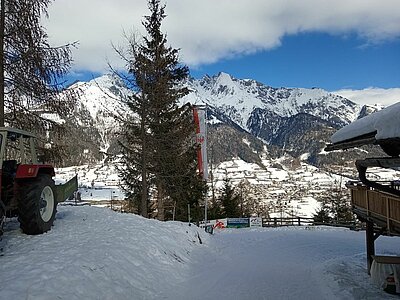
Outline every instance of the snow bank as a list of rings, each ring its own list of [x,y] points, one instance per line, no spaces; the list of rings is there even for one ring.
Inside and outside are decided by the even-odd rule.
[[[342,128],[332,135],[331,140],[332,143],[336,143],[344,141],[363,135],[370,133],[376,132],[375,138],[378,140],[397,137],[400,137],[400,121],[399,117],[400,113],[400,102],[399,102],[386,108],[371,114],[363,118],[357,120]]]
[[[59,207],[55,224],[51,231],[43,235],[29,236],[20,233],[17,221],[10,221],[2,242],[3,249],[0,264],[1,299],[149,299],[161,298],[160,292],[170,289],[170,285],[182,280],[182,275],[191,258],[191,252],[198,247],[204,248],[208,238],[204,232],[195,226],[177,222],[162,222],[147,219],[131,214],[119,214],[106,209],[90,207]],[[200,247],[198,234],[203,243]]]

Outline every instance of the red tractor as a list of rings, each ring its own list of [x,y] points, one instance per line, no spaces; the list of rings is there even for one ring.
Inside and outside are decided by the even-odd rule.
[[[0,187],[1,191],[0,196],[0,236],[3,232],[2,230],[6,217],[18,217],[22,231],[27,234],[41,234],[51,229],[55,218],[57,204],[65,200],[77,190],[78,185],[76,176],[65,184],[56,186],[53,177],[55,174],[53,165],[39,163],[36,151],[36,136],[26,131],[12,128],[0,127]]]

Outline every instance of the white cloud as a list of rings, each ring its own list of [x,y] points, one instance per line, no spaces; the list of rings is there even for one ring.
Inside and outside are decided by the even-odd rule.
[[[222,58],[269,49],[279,46],[281,38],[286,35],[315,31],[336,34],[356,33],[372,43],[400,36],[400,0],[287,0],[171,0],[167,2],[166,12],[167,16],[163,24],[163,31],[167,32],[169,42],[173,47],[180,48],[183,61],[191,66],[214,62]],[[107,56],[116,66],[117,60],[111,47],[111,41],[115,44],[125,44],[122,35],[123,30],[129,32],[133,30],[143,31],[142,16],[149,14],[146,0],[56,0],[49,8],[50,19],[44,22],[53,43],[58,44],[78,40],[80,44],[78,49],[74,51],[75,69],[88,69],[94,71],[105,70]]]
[[[333,92],[333,94],[337,94],[359,104],[382,104],[386,106],[393,104],[400,101],[400,88],[393,88],[387,89],[375,88],[371,87],[361,90],[355,90],[345,89]]]

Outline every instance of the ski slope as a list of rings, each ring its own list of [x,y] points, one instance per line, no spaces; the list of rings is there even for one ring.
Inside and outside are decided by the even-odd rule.
[[[211,236],[195,226],[179,222],[160,222],[129,214],[120,214],[105,208],[82,206],[59,206],[55,224],[51,231],[42,235],[28,236],[21,233],[16,219],[9,219],[1,242],[0,263],[0,299],[114,299],[323,299],[398,299],[372,285],[366,271],[365,246],[365,233],[338,228],[317,227],[285,228],[270,229],[264,228],[226,229]],[[399,254],[399,238],[380,237],[377,241],[377,254]]]

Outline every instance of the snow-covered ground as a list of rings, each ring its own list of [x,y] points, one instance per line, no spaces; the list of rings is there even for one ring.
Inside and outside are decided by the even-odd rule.
[[[206,249],[208,244],[208,236],[196,227],[178,222],[163,223],[155,220],[148,220],[132,214],[120,214],[105,208],[59,206],[55,223],[51,231],[42,235],[30,236],[21,233],[16,220],[8,222],[2,241],[2,250],[0,258],[0,299],[52,299],[159,299],[170,286],[181,280],[189,265],[193,250],[199,247]],[[198,234],[205,243],[200,246]]]
[[[65,206],[59,206],[54,228],[44,235],[28,236],[21,233],[16,220],[9,220],[1,242],[0,265],[0,299],[207,299],[398,299],[372,285],[366,271],[365,244],[365,233],[338,228],[310,227],[268,229],[264,228],[226,229],[209,236],[194,225],[190,226],[186,223],[148,220],[135,215],[117,213],[105,208]],[[399,238],[380,237],[377,241],[377,254],[399,255]]]

